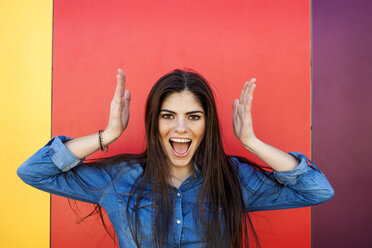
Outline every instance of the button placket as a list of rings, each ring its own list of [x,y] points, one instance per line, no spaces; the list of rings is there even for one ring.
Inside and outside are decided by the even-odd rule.
[[[181,190],[177,189],[175,191],[175,200],[174,198],[175,204],[174,223],[175,223],[174,238],[178,244],[181,244],[181,238],[183,226],[183,219],[182,200],[182,194]]]

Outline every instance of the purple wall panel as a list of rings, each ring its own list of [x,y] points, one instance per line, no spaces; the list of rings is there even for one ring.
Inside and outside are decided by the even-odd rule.
[[[328,203],[312,208],[313,237],[313,248],[370,247],[372,198],[372,164],[371,160],[372,148],[372,29],[372,0],[312,0],[313,16],[313,158],[316,163],[325,173],[335,190],[335,197]]]

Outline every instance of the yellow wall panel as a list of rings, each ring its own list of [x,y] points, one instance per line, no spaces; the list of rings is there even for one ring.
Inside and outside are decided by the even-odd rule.
[[[0,29],[1,33],[0,44],[0,130],[1,134],[0,151],[1,162],[0,183],[0,247],[49,247],[50,211],[50,196],[25,184],[17,177],[16,168],[49,140],[51,136],[51,83],[53,0],[43,0],[30,1],[22,0],[0,0]]]

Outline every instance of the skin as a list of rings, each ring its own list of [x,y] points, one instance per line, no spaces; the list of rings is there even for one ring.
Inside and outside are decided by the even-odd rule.
[[[184,91],[179,93],[174,93],[165,98],[161,106],[159,121],[159,130],[160,138],[163,148],[168,159],[168,166],[170,166],[170,170],[174,184],[178,185],[194,172],[193,157],[203,138],[205,129],[205,123],[204,110],[191,91]],[[186,138],[191,140],[191,142],[187,155],[181,157],[176,155],[172,147],[170,141],[171,138]]]
[[[267,164],[277,171],[288,171],[293,169],[298,165],[299,161],[292,156],[274,147],[264,143],[256,137],[253,129],[252,112],[251,114],[253,95],[256,86],[254,78],[244,84],[243,88],[240,94],[240,98],[235,100],[233,106],[233,122],[234,132],[236,136],[245,148],[254,154]],[[114,97],[111,103],[109,122],[103,134],[103,140],[109,144],[113,143],[123,132],[128,125],[129,117],[130,91],[125,90],[125,73],[119,68],[117,76],[117,84]],[[188,177],[193,172],[190,172],[190,161],[188,157],[183,164],[179,161],[170,158],[170,164],[175,168],[174,172],[176,177],[182,180]],[[185,109],[177,110],[182,117],[177,119],[185,120]],[[194,102],[189,97],[188,102]],[[97,137],[92,135],[92,141]],[[191,152],[195,152],[195,146]],[[84,156],[88,152],[82,152]],[[181,168],[188,168],[186,169],[179,169]],[[195,106],[199,105],[195,103]]]
[[[233,106],[233,122],[234,132],[236,136],[245,148],[258,157],[264,162],[276,171],[287,171],[292,170],[297,166],[299,161],[291,155],[263,142],[256,137],[253,128],[252,116],[251,112],[254,89],[256,88],[255,79],[252,79],[245,83],[241,92],[240,98],[235,100]],[[124,88],[126,79],[124,72],[120,69],[118,69],[116,90],[110,106],[110,114],[108,124],[102,135],[103,141],[103,145],[106,146],[114,142],[123,132],[127,128],[129,119],[129,109],[131,97],[130,92]],[[99,149],[99,145],[97,141],[97,133],[71,140],[65,143],[66,147],[79,158],[85,158]],[[190,164],[192,164],[190,158],[197,148],[195,145],[199,142],[200,134],[193,126],[191,136],[196,140],[192,142],[193,148],[186,160],[178,160],[171,157],[169,161],[173,171],[174,177],[179,179],[178,184],[186,178],[192,173]],[[178,125],[184,126],[188,135],[191,127],[186,117],[186,109],[176,109],[176,120],[180,120]],[[187,103],[185,108],[200,107],[193,97],[186,94],[184,99]],[[169,132],[174,133],[174,128],[170,124],[168,125]],[[167,150],[167,141],[163,140],[165,150]],[[203,130],[200,126],[198,130]]]
[[[251,112],[252,104],[254,89],[256,88],[256,84],[253,83],[257,80],[254,78],[249,81],[245,83],[241,92],[240,99],[235,99],[233,106],[233,124],[234,132],[236,136],[246,148],[249,147],[250,142],[256,138],[253,129],[253,124]]]
[[[298,165],[299,161],[291,155],[263,142],[256,137],[254,133],[253,126],[252,116],[251,112],[252,108],[253,94],[256,87],[255,80],[257,79],[253,78],[251,80],[245,83],[241,92],[240,98],[234,100],[233,109],[233,125],[235,134],[245,148],[258,157],[275,171],[286,171],[293,170]]]
[[[105,130],[106,136],[112,139],[117,139],[121,135],[128,125],[129,119],[129,109],[131,97],[130,91],[125,90],[125,86],[126,78],[124,71],[120,69],[118,69],[116,90],[110,106],[110,112],[109,121],[107,126]]]

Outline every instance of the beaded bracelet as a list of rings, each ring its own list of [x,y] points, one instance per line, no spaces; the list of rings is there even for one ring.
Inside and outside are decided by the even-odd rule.
[[[98,132],[98,136],[100,149],[101,151],[106,152],[108,151],[108,145],[104,147],[103,144],[103,139],[101,134],[103,131],[104,130],[99,130]]]

